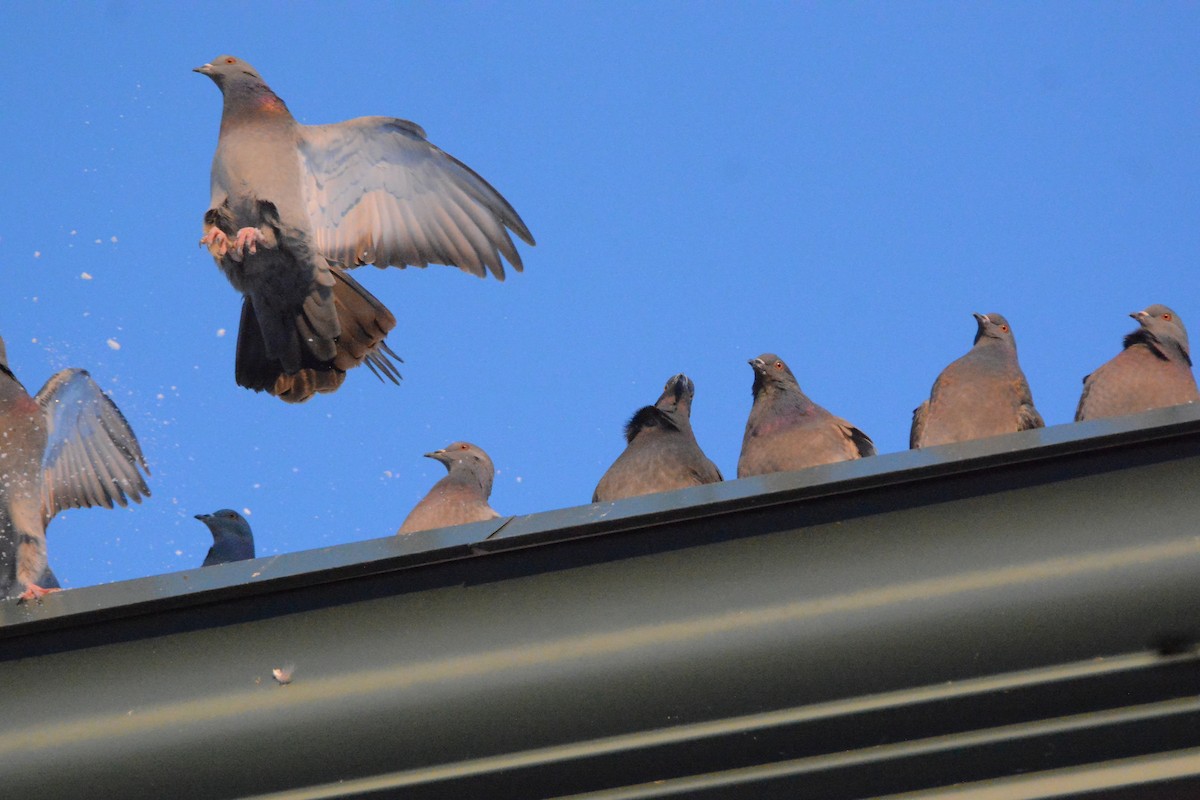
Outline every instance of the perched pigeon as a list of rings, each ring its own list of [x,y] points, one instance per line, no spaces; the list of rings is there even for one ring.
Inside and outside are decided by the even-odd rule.
[[[438,481],[410,513],[396,533],[401,534],[497,518],[499,514],[488,505],[494,478],[494,466],[488,455],[476,445],[465,442],[456,442],[444,448],[424,455],[445,464],[449,474]]]
[[[480,175],[427,141],[423,130],[413,122],[385,117],[363,117],[331,125],[301,126],[250,64],[225,54],[195,70],[210,77],[223,92],[223,113],[211,177],[212,198],[202,240],[234,287],[244,295],[235,371],[238,384],[294,402],[337,389],[349,369],[363,362],[394,381],[399,377],[384,339],[396,322],[391,313],[343,270],[363,264],[424,267],[433,262],[452,265],[483,278],[489,271],[503,280],[503,258],[519,271],[523,266],[506,227],[532,246],[534,240],[514,209]]]
[[[1010,326],[1002,315],[993,313],[988,315],[974,314],[978,326],[973,346],[966,354],[946,367],[934,383],[930,398],[914,409],[909,447],[918,448],[982,438],[1045,426],[1034,406],[1027,381],[1018,363],[1015,342]]]
[[[655,405],[639,408],[625,427],[626,448],[600,480],[592,498],[593,502],[601,502],[723,481],[720,471],[701,451],[690,424],[690,411],[695,385],[685,374],[677,374],[669,379],[662,394]]]
[[[0,339],[0,483],[0,597],[38,598],[59,585],[48,567],[45,536],[46,526],[60,510],[76,507],[127,505],[129,500],[138,502],[150,492],[138,467],[149,473],[137,440],[120,411],[83,369],[65,369],[53,375],[32,399],[10,369],[4,345]]]
[[[754,371],[753,393],[754,401],[746,426],[738,467],[738,478],[777,472],[798,470],[808,467],[875,455],[874,443],[864,432],[811,401],[803,392],[789,367],[775,354],[765,354],[748,361]]]
[[[239,513],[231,509],[222,509],[210,514],[200,514],[194,516],[207,526],[213,537],[213,544],[209,550],[202,566],[207,566],[255,558],[255,548],[253,535],[248,521]]]
[[[1174,311],[1159,303],[1129,315],[1138,321],[1140,327],[1124,337],[1124,350],[1083,379],[1084,386],[1075,417],[1076,421],[1129,414],[1196,401],[1200,396],[1192,371],[1187,333],[1182,321]]]

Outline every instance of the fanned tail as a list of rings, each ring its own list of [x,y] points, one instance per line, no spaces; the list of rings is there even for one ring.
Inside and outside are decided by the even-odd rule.
[[[388,309],[340,267],[331,264],[330,269],[334,279],[333,298],[341,333],[335,340],[336,351],[332,359],[320,360],[306,347],[301,348],[299,368],[292,372],[285,370],[281,361],[268,356],[261,325],[250,297],[244,299],[237,348],[235,375],[238,384],[255,391],[265,391],[289,403],[302,403],[317,393],[331,393],[341,386],[347,371],[364,363],[378,377],[398,384],[401,376],[394,362],[402,361],[386,343],[385,338],[397,322]],[[299,318],[295,324],[303,342],[304,326]]]

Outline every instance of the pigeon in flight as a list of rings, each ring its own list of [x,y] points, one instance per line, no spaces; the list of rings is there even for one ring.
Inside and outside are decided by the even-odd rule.
[[[592,502],[602,502],[723,481],[720,471],[703,453],[697,442],[690,423],[690,411],[695,385],[685,374],[677,374],[668,380],[662,394],[655,405],[640,408],[628,422],[625,429],[627,447],[602,477],[593,495]]]
[[[791,370],[777,355],[768,353],[748,361],[754,372],[752,408],[746,426],[738,467],[738,478],[799,469],[875,455],[874,443],[864,432],[811,401],[800,388]]]
[[[249,523],[241,514],[231,509],[222,509],[209,514],[199,514],[194,517],[206,525],[213,537],[213,544],[209,550],[202,566],[207,566],[255,558],[255,548],[253,536]]]
[[[914,409],[909,447],[918,448],[982,438],[1029,429],[1044,427],[1043,419],[1034,407],[1028,382],[1018,363],[1015,341],[1010,325],[1002,315],[994,313],[989,315],[974,314],[978,326],[972,349],[944,369],[933,385],[930,398]]]
[[[34,600],[57,588],[57,582],[48,566],[45,535],[47,525],[59,511],[69,508],[126,506],[129,500],[139,502],[150,493],[139,468],[149,474],[141,449],[131,428],[115,404],[83,369],[65,369],[52,376],[34,397],[30,397],[9,366],[4,343],[0,340],[0,495],[0,596]]]
[[[488,503],[494,480],[494,466],[488,455],[476,445],[466,442],[455,442],[444,448],[424,455],[440,462],[446,466],[448,474],[437,482],[423,499],[413,508],[396,533],[402,534],[492,519],[500,516]]]
[[[424,267],[431,263],[447,264],[484,278],[488,272],[503,280],[505,259],[520,272],[523,264],[508,231],[533,246],[534,239],[511,205],[475,171],[427,141],[423,129],[410,121],[385,117],[363,117],[335,124],[301,126],[251,65],[226,54],[194,70],[212,78],[223,94],[223,112],[211,176],[212,196],[201,239],[233,286],[244,295],[234,374],[239,385],[295,402],[338,389],[348,370],[362,363],[396,383],[399,376],[384,338],[395,325],[394,315],[345,271],[363,264]]]
[[[1200,398],[1192,368],[1187,333],[1182,321],[1172,309],[1159,303],[1129,315],[1139,322],[1139,328],[1125,336],[1123,350],[1083,379],[1084,386],[1075,417],[1076,421],[1131,414],[1153,409],[1194,402]]]

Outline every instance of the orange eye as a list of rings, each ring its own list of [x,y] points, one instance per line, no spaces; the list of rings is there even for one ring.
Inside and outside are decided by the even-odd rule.
[[[469,449],[468,446],[469,445],[463,444],[459,446],[461,450],[465,450]]]
[[[1000,328],[1002,332],[1008,332],[1010,328],[1006,325],[1002,325]]]
[[[1167,313],[1162,315],[1162,319],[1165,321],[1169,321],[1173,318],[1172,317],[1170,313]]]
[[[229,57],[225,59],[225,63],[229,64],[233,64],[236,63],[236,59],[231,57]]]
[[[776,361],[773,366],[777,369],[782,369],[783,365],[781,361]]]

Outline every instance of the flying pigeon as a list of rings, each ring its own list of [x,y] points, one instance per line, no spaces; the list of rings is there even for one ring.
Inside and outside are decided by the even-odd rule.
[[[56,591],[59,584],[48,567],[45,534],[48,523],[59,511],[69,508],[126,506],[129,500],[136,502],[151,494],[138,468],[150,474],[136,437],[116,405],[83,369],[65,369],[52,376],[34,398],[30,397],[9,366],[4,343],[0,340],[0,507],[0,596],[35,600],[50,591]]]
[[[800,470],[808,467],[875,455],[875,448],[871,439],[862,431],[813,402],[804,394],[790,369],[777,355],[768,353],[748,361],[754,372],[753,403],[746,427],[738,466],[738,478],[777,472]]]
[[[344,271],[363,264],[424,267],[431,263],[447,264],[484,278],[489,271],[502,281],[504,258],[519,272],[523,265],[508,230],[533,246],[534,239],[511,205],[477,173],[427,141],[423,129],[413,122],[385,117],[363,117],[331,125],[301,126],[251,65],[225,54],[194,70],[210,77],[223,93],[223,114],[211,175],[212,196],[201,239],[233,286],[244,295],[234,374],[239,385],[295,402],[338,389],[348,370],[362,363],[396,383],[399,376],[384,338],[396,323],[392,313]]]
[[[1125,336],[1122,351],[1083,379],[1084,386],[1075,417],[1076,421],[1129,414],[1196,401],[1200,396],[1192,370],[1187,333],[1182,321],[1172,309],[1159,303],[1129,315],[1139,322],[1139,328]]]
[[[446,466],[448,474],[437,482],[423,499],[414,507],[397,532],[401,534],[492,519],[501,516],[487,504],[494,480],[494,466],[488,455],[476,445],[466,442],[455,442],[444,448],[424,455],[440,462]]]
[[[1044,421],[1033,405],[1030,389],[1018,362],[1014,337],[1008,321],[1001,314],[975,315],[977,331],[972,348],[942,371],[933,385],[930,398],[914,409],[909,447],[918,448],[982,438],[1029,429],[1044,427]]]
[[[206,525],[213,537],[213,542],[202,565],[207,566],[255,558],[255,548],[253,535],[248,521],[239,513],[231,509],[222,509],[209,514],[199,514],[194,517]]]
[[[668,380],[661,396],[654,405],[640,408],[625,426],[626,448],[600,480],[592,498],[593,502],[601,502],[723,481],[720,470],[704,455],[697,442],[690,423],[690,411],[695,385],[685,374],[677,374]]]

